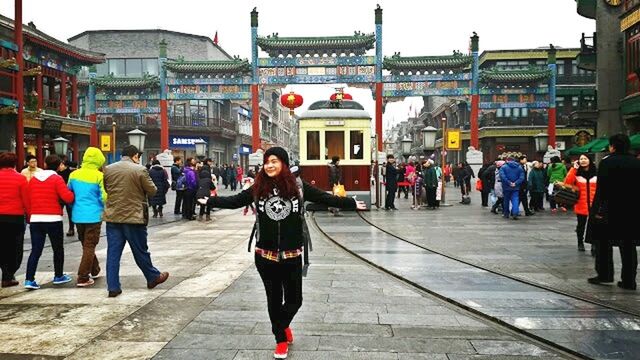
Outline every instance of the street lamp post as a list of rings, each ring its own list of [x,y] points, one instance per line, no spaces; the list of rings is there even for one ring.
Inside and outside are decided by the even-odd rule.
[[[405,158],[405,162],[408,162],[409,156],[411,153],[412,140],[405,136],[401,142],[401,144],[403,155]]]
[[[548,136],[546,133],[542,132],[534,136],[535,143],[535,147],[537,152],[543,152],[547,150],[548,142]]]
[[[139,152],[144,152],[145,139],[147,134],[144,132],[136,128],[137,129],[127,132],[128,137],[129,141],[129,144],[133,145],[137,147]],[[142,164],[142,159],[141,162]]]
[[[116,160],[116,136],[116,127],[117,125],[115,121],[113,121],[112,124],[112,162],[115,162]]]
[[[66,155],[68,147],[69,140],[61,136],[60,136],[52,140],[53,144],[54,142],[54,149],[57,155],[59,156]]]
[[[450,206],[450,204],[447,204],[445,200],[445,175],[444,175],[446,163],[446,152],[445,148],[446,148],[447,121],[446,117],[442,117],[441,120],[442,137],[441,160],[441,168],[442,172],[441,179],[441,199],[440,206]]]
[[[197,139],[194,143],[196,152],[196,155],[200,161],[204,157],[206,153],[206,148],[207,142],[202,139]]]

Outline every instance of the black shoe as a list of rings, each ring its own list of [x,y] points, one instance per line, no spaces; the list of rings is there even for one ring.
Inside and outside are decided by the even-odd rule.
[[[586,279],[589,283],[598,285],[604,283],[609,283],[613,282],[613,279],[609,280],[603,280],[601,279],[597,276],[594,277]]]
[[[630,285],[624,285],[622,281],[618,281],[617,284],[618,287],[623,289],[630,290],[635,290],[637,289],[637,285],[636,284]]]
[[[585,248],[584,243],[579,243],[578,246],[578,251],[584,252],[585,250]]]
[[[507,215],[503,215],[503,218],[507,219],[510,217]]]
[[[512,219],[515,220],[519,220],[519,217],[517,216],[512,216]]]
[[[118,296],[122,293],[122,290],[118,290],[114,291],[109,291],[108,296],[110,298],[114,298]]]
[[[534,215],[534,213],[530,211],[528,212],[527,213],[526,211],[525,216],[530,216]]]
[[[394,207],[392,207],[391,210],[400,210],[398,208]]]

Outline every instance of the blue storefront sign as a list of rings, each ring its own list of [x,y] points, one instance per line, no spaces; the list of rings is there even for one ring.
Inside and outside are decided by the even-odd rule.
[[[199,140],[203,140],[209,144],[209,137],[205,136],[196,137],[186,136],[170,136],[169,143],[170,141],[170,148],[175,149],[195,149],[195,141]]]
[[[252,148],[250,145],[242,144],[239,148],[239,153],[243,155],[251,154],[252,152]]]

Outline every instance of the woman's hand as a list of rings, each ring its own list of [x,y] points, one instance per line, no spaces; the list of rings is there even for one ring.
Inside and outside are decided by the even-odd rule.
[[[577,159],[575,162],[574,160],[573,167],[577,170],[578,170],[580,166],[579,167],[579,163]]]
[[[206,197],[202,197],[204,198],[197,199],[197,202],[202,205],[206,205],[208,200],[208,198]]]
[[[367,208],[366,203],[364,201],[356,200],[356,206],[358,210],[366,210]]]

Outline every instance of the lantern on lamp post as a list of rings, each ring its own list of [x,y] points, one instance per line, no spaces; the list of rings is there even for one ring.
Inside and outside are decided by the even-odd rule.
[[[137,147],[139,152],[143,152],[144,151],[145,141],[147,133],[144,132],[136,128],[136,129],[132,130],[128,132],[127,133],[129,141],[129,144]]]
[[[535,143],[535,147],[537,152],[543,152],[547,151],[548,143],[548,136],[546,133],[542,132],[534,136]]]
[[[434,151],[435,149],[436,137],[437,129],[431,126],[427,126],[429,127],[426,127],[421,130],[423,137],[423,149],[426,151]]]
[[[302,105],[303,103],[303,98],[302,96],[291,91],[289,94],[285,94],[281,96],[280,100],[282,105],[290,109],[290,116],[294,116],[294,109]]]
[[[206,148],[207,142],[202,139],[198,139],[194,141],[196,156],[201,160],[206,154]]]
[[[68,147],[69,140],[61,136],[60,136],[52,140],[53,144],[54,142],[54,147],[55,153],[59,156],[66,155]]]
[[[409,137],[405,136],[401,142],[401,147],[404,158],[405,156],[405,161],[408,161],[408,158],[411,153],[412,140]]]

